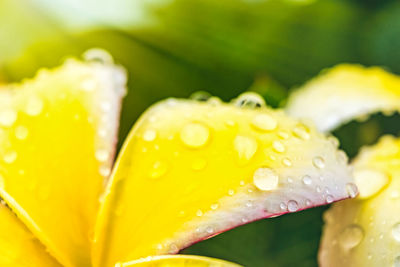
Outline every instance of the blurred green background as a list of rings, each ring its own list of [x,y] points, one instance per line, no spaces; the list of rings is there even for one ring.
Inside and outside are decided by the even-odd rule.
[[[120,141],[124,138],[137,118],[150,104],[167,97],[187,97],[195,91],[204,90],[227,101],[245,90],[257,91],[266,98],[267,103],[275,107],[283,103],[290,89],[297,87],[326,68],[342,62],[359,63],[365,65],[380,65],[395,73],[400,73],[400,2],[393,0],[123,0],[0,0],[0,82],[12,82],[33,76],[38,68],[56,66],[68,55],[80,56],[87,48],[98,47],[108,50],[117,62],[125,66],[129,73],[129,93],[124,102],[120,136]],[[316,258],[322,224],[321,215],[325,207],[252,223],[197,244],[182,252],[228,259],[249,266],[317,266]],[[381,132],[397,133],[399,129],[394,129],[391,125],[400,125],[395,117],[385,118],[379,114],[364,123],[353,122],[334,132],[342,142],[342,147],[353,157],[362,144],[373,143]]]

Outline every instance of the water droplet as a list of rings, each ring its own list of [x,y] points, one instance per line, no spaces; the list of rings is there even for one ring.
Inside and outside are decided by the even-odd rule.
[[[325,166],[325,160],[321,157],[319,156],[317,156],[313,158],[313,164],[316,168],[320,169],[323,169]]]
[[[35,96],[31,96],[28,100],[25,107],[25,113],[30,116],[35,116],[39,115],[42,111],[44,106],[43,102],[39,97]]]
[[[364,232],[363,230],[360,226],[356,225],[351,225],[346,227],[340,235],[339,238],[339,242],[342,248],[347,251],[359,245],[362,240],[364,236]]]
[[[332,144],[333,146],[337,148],[339,146],[339,142],[337,138],[333,136],[329,136],[328,139]]]
[[[354,171],[354,179],[359,191],[359,197],[365,199],[363,198],[368,198],[374,195],[380,191],[389,181],[389,177],[384,173],[376,170],[368,169],[363,169]]]
[[[356,197],[358,193],[358,190],[356,185],[352,183],[347,183],[346,186],[346,190],[349,196],[352,198]]]
[[[400,198],[400,192],[396,190],[392,191],[390,194],[390,198],[392,199],[396,199]]]
[[[289,138],[290,137],[289,133],[288,133],[284,131],[280,131],[278,134],[278,135],[280,138],[285,140]]]
[[[311,200],[307,199],[306,200],[305,202],[306,206],[311,206],[312,203]]]
[[[10,151],[5,154],[4,154],[3,158],[4,162],[8,163],[9,164],[13,163],[16,159],[17,157],[17,153],[14,151]]]
[[[269,131],[274,130],[277,126],[277,121],[271,116],[267,114],[259,114],[255,116],[252,121],[252,126],[253,126],[257,129],[263,131]]]
[[[287,179],[288,183],[293,183],[293,179],[289,177]]]
[[[319,194],[322,190],[320,186],[317,186],[316,189],[316,190]]]
[[[391,230],[392,236],[396,241],[400,243],[400,223],[395,224],[392,228],[392,232]]]
[[[202,158],[199,158],[195,159],[192,163],[192,169],[195,170],[202,170],[206,167],[207,163],[208,162],[204,159]]]
[[[290,200],[288,203],[287,207],[289,212],[294,212],[298,210],[298,205],[297,201],[293,200]]]
[[[287,209],[287,205],[286,204],[282,202],[281,204],[280,202],[280,207],[282,210],[286,210]]]
[[[259,94],[252,92],[246,92],[238,96],[238,98],[234,100],[234,104],[239,107],[256,108],[262,107],[266,105],[264,100]]]
[[[201,217],[203,215],[203,211],[199,209],[199,210],[196,211],[196,216]]]
[[[111,110],[112,106],[110,102],[106,101],[105,101],[101,103],[100,102],[100,107],[102,111],[107,112]]]
[[[100,175],[104,177],[108,177],[110,175],[111,171],[110,167],[105,165],[101,166],[100,165],[99,171]]]
[[[206,232],[209,234],[215,233],[214,232],[214,231],[213,227],[210,226],[206,228]]]
[[[279,153],[283,153],[285,150],[285,146],[279,141],[274,141],[272,145],[274,150],[275,151]]]
[[[301,125],[297,125],[293,130],[293,134],[297,137],[304,140],[308,140],[310,137],[309,131],[307,127],[303,125],[299,124]]]
[[[242,223],[247,223],[248,221],[248,219],[247,218],[243,218],[241,219]]]
[[[236,192],[232,189],[230,189],[229,191],[228,189],[228,194],[229,196],[233,196],[235,193]]]
[[[218,209],[219,205],[218,203],[215,203],[211,204],[210,208],[213,210],[214,210]]]
[[[143,135],[143,139],[148,142],[154,141],[155,140],[157,136],[157,132],[154,130],[148,129],[150,130],[146,130]]]
[[[17,126],[19,127],[16,127],[15,131],[15,135],[17,139],[22,140],[26,139],[29,133],[28,129],[26,127],[22,126]]]
[[[284,157],[282,161],[283,165],[284,165],[288,167],[292,166],[292,163],[290,159],[285,157],[285,159]]]
[[[11,110],[3,110],[5,111],[0,111],[0,124],[1,126],[5,126],[7,127],[12,126],[15,122],[17,118],[17,114],[15,111]]]
[[[153,164],[152,168],[149,173],[149,176],[154,179],[159,178],[162,176],[166,173],[168,168],[167,164],[161,161],[157,161]]]
[[[226,120],[225,123],[228,127],[234,127],[236,124],[236,122],[232,120]]]
[[[106,50],[98,48],[94,48],[87,50],[83,55],[83,57],[85,61],[98,63],[105,64],[113,64],[113,58]]]
[[[253,179],[254,185],[259,189],[265,191],[273,190],[277,188],[278,186],[279,181],[279,177],[277,174],[273,169],[265,167],[263,167],[258,169],[254,172]]]
[[[331,195],[327,195],[326,197],[326,201],[328,204],[333,202],[334,200],[333,196]]]
[[[246,202],[246,207],[250,207],[249,208],[253,206],[253,202],[250,200]]]
[[[238,154],[239,164],[244,164],[251,160],[258,148],[258,144],[256,140],[255,139],[251,137],[241,136],[240,135],[235,137],[234,142],[234,148]]]
[[[311,177],[308,175],[304,175],[306,176],[303,176],[302,180],[305,185],[311,185],[312,181]]]
[[[209,138],[210,133],[208,128],[203,125],[199,123],[189,123],[184,126],[180,133],[180,137],[182,141],[186,146],[194,148],[198,148],[204,146],[207,142]]]
[[[189,97],[189,98],[196,101],[206,101],[212,97],[213,96],[209,93],[205,91],[199,91],[194,93]]]
[[[98,161],[103,162],[107,161],[109,157],[109,154],[107,150],[105,149],[98,149],[95,153],[95,157]]]

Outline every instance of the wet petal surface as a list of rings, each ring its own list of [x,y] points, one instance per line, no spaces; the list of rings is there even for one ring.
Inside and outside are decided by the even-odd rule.
[[[373,67],[367,68],[357,65],[348,65],[344,64],[335,67],[324,72],[291,94],[286,107],[288,114],[294,117],[312,119],[320,130],[326,132],[336,128],[342,124],[357,118],[364,118],[372,113],[383,112],[388,114],[400,110],[400,77],[390,73],[378,67]]]
[[[349,197],[346,187],[352,180],[345,155],[337,149],[337,144],[316,131],[313,127],[289,118],[281,111],[274,111],[266,107],[250,108],[247,101],[245,106],[221,103],[217,101],[201,102],[186,100],[168,99],[150,108],[137,123],[129,136],[119,157],[100,212],[95,233],[94,258],[95,266],[109,266],[121,261],[127,261],[156,254],[173,254],[193,243],[248,222],[329,203]]]
[[[105,178],[109,175],[115,147],[121,97],[124,93],[125,75],[123,70],[113,65],[108,56],[101,61],[106,52],[99,50],[91,50],[86,55],[87,61],[83,62],[71,59],[66,61],[62,67],[54,70],[41,70],[33,80],[27,80],[20,84],[5,85],[0,88],[0,175],[1,179],[0,194],[12,209],[58,260],[65,266],[88,266],[90,262],[90,247],[91,235],[98,207],[98,200]]]
[[[369,267],[376,266],[398,266],[400,253],[400,197],[400,139],[395,139],[385,135],[377,145],[363,149],[353,164],[356,176],[356,182],[360,191],[359,197],[334,204],[324,215],[325,225],[319,253],[319,259],[320,265],[325,267],[344,266],[354,267],[361,266]]]

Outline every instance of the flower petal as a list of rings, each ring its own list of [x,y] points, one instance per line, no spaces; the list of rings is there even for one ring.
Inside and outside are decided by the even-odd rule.
[[[361,266],[365,267],[382,266],[398,266],[400,262],[400,145],[400,140],[385,135],[376,146],[364,148],[354,162],[356,182],[360,190],[360,194],[358,198],[337,203],[324,214],[325,225],[319,252],[319,262],[323,267],[336,266]],[[375,185],[372,189],[370,185]]]
[[[263,102],[255,103],[257,96],[252,93],[240,98],[236,103],[247,107],[240,107],[222,103],[214,97],[205,103],[195,101],[169,99],[158,104],[148,110],[137,123],[130,134],[119,157],[96,224],[94,252],[94,266],[109,266],[118,261],[126,261],[157,254],[173,254],[194,243],[247,222],[321,205],[349,197],[344,186],[352,181],[344,153],[338,153],[337,144],[313,129],[285,116],[283,112],[264,107],[254,109],[248,107],[261,106]]]
[[[152,256],[129,262],[123,263],[119,263],[115,266],[120,267],[134,266],[161,267],[167,267],[171,266],[180,267],[207,267],[211,266],[220,267],[240,267],[240,265],[222,260],[205,257],[200,256],[182,255],[168,255],[166,256]]]
[[[60,266],[46,251],[44,247],[32,234],[6,206],[0,203],[0,266],[7,266],[12,267],[19,266],[24,267]]]
[[[98,208],[98,199],[111,165],[115,147],[121,97],[124,90],[125,76],[124,71],[112,64],[110,56],[101,50],[91,50],[86,54],[88,62],[69,60],[61,67],[52,71],[44,70],[40,71],[35,79],[26,81],[20,85],[14,84],[3,86],[0,91],[0,174],[2,178],[0,194],[12,209],[49,250],[52,255],[65,266],[88,266],[90,262],[90,236]]]
[[[357,65],[342,64],[328,70],[312,80],[296,91],[291,94],[286,107],[288,114],[294,117],[312,119],[320,130],[326,132],[334,129],[342,124],[357,118],[362,118],[373,113],[380,112],[389,112],[400,111],[400,77],[393,74],[389,73],[378,67],[373,67],[367,68]]]

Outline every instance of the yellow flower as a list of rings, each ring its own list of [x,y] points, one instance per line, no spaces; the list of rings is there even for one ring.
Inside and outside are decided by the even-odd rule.
[[[2,86],[0,92],[0,195],[5,202],[0,207],[0,230],[0,266],[128,266],[132,265],[171,266],[236,266],[226,262],[191,256],[152,257],[157,255],[174,254],[189,245],[245,223],[329,203],[356,195],[357,191],[344,152],[338,150],[337,140],[320,133],[310,124],[287,117],[282,110],[271,110],[256,94],[243,94],[228,105],[213,97],[206,101],[168,99],[155,105],[145,112],[133,128],[113,166],[121,99],[125,93],[126,76],[123,68],[115,65],[109,55],[100,50],[91,50],[85,54],[86,62],[69,59],[58,69],[40,71],[35,79],[16,84]]]
[[[383,136],[377,144],[371,147],[363,148],[352,164],[354,171],[355,182],[360,192],[357,198],[334,204],[324,215],[325,224],[318,258],[321,266],[331,267],[340,266],[361,266],[365,267],[384,266],[400,267],[400,139],[389,136]],[[314,121],[319,129],[325,131],[331,130],[343,123],[358,118],[366,119],[369,115],[378,112],[383,112],[386,116],[400,111],[400,78],[377,67],[366,68],[356,65],[340,65],[325,72],[301,88],[290,97],[287,108],[288,113],[300,117],[305,117]]]

